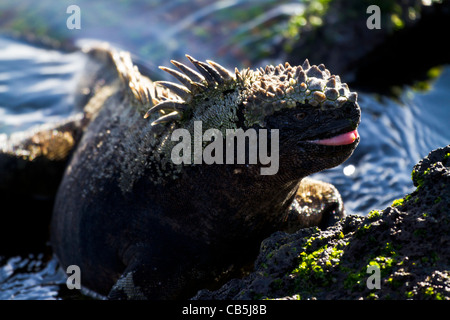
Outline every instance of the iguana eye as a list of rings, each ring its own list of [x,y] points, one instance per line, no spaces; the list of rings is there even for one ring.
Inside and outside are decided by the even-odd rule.
[[[299,113],[295,115],[295,118],[298,120],[303,120],[305,118],[306,114],[307,113],[301,112],[303,113]]]

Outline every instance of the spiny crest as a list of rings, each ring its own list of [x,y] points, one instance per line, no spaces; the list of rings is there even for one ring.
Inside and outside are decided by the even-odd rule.
[[[156,82],[157,85],[162,86],[170,90],[176,97],[172,96],[168,99],[161,100],[154,106],[148,110],[144,117],[145,119],[154,113],[159,112],[163,115],[152,123],[152,125],[182,120],[188,117],[192,110],[191,101],[198,95],[203,94],[211,90],[215,90],[219,87],[227,86],[236,82],[235,78],[227,69],[215,62],[208,60],[205,62],[199,61],[188,55],[186,56],[196,69],[195,70],[177,61],[171,60],[171,63],[179,70],[163,67],[160,68],[175,77],[182,85],[171,82],[163,81]]]
[[[127,87],[131,94],[140,104],[153,106],[158,95],[164,95],[162,92],[159,94],[156,89],[152,82],[147,78],[142,76],[138,70],[137,66],[133,65],[129,52],[119,52],[111,50],[112,54],[111,55],[116,67],[118,73],[122,81],[125,85],[125,89]],[[153,93],[150,91],[154,91]]]
[[[235,74],[230,73],[227,69],[212,61],[201,62],[188,55],[186,56],[196,69],[195,70],[177,61],[170,61],[178,70],[163,67],[159,67],[175,77],[182,85],[165,81],[155,82],[160,87],[168,88],[169,92],[162,97],[155,96],[155,105],[146,112],[145,118],[157,112],[160,116],[152,125],[182,120],[191,116],[196,104],[192,102],[196,96],[211,95],[212,91],[224,91],[228,88],[234,88],[239,87],[239,95],[244,107],[244,115],[246,124],[250,126],[254,124],[264,125],[264,118],[283,108],[291,108],[296,107],[298,103],[324,109],[339,108],[348,101],[356,103],[357,93],[349,91],[347,84],[341,82],[340,77],[330,73],[323,64],[311,66],[307,58],[301,66],[292,67],[288,62],[275,66],[270,65],[255,71],[248,68],[241,71],[235,68]]]
[[[139,108],[139,111],[144,112],[149,108],[169,99],[172,95],[172,91],[182,90],[177,88],[167,88],[157,85],[149,79],[140,73],[137,66],[133,65],[130,54],[127,52],[120,52],[110,48],[106,43],[101,52],[107,52],[111,57],[128,96],[134,101],[134,105]],[[178,119],[178,116],[173,114],[169,115],[166,114],[164,119]]]
[[[267,66],[258,70],[258,74],[254,79],[249,90],[245,91],[246,100],[244,101],[246,116],[246,122],[250,125],[256,123],[263,124],[264,117],[284,108],[294,108],[298,103],[308,105],[326,110],[327,109],[339,108],[348,101],[356,103],[357,97],[356,92],[350,92],[346,83],[341,83],[340,77],[332,74],[323,64],[311,66],[307,58],[302,65],[293,67],[287,62],[283,65],[273,66]]]

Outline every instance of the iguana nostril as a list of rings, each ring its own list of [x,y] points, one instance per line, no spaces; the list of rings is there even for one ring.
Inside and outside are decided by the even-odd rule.
[[[297,113],[295,116],[296,119],[298,120],[302,120],[306,117],[306,113],[302,112],[301,113]]]

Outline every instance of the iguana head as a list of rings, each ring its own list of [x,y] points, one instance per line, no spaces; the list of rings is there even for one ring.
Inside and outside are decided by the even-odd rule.
[[[360,141],[356,129],[360,121],[360,109],[357,103],[357,93],[349,91],[348,86],[340,80],[339,76],[332,75],[323,64],[311,66],[307,60],[300,66],[293,67],[288,64],[261,68],[255,71],[248,69],[232,73],[214,61],[201,62],[187,55],[196,70],[176,61],[171,61],[179,70],[160,67],[177,78],[182,85],[164,81],[157,82],[171,91],[161,100],[156,99],[156,104],[144,115],[153,119],[152,125],[163,125],[172,124],[172,129],[181,127],[192,131],[194,121],[202,121],[203,129],[215,128],[225,133],[226,129],[279,129],[280,169],[283,165],[288,168],[287,175],[297,179],[312,173],[338,165],[349,157]]]

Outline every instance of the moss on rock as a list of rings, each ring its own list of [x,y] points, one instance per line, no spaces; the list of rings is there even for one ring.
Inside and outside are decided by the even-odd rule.
[[[277,232],[262,242],[260,254],[255,264],[255,271],[245,278],[233,280],[217,291],[201,290],[194,299],[384,299],[415,299],[450,300],[450,294],[450,202],[450,168],[450,145],[444,148],[434,150],[414,167],[412,177],[417,189],[383,210],[373,210],[365,217],[354,215],[347,216],[334,225],[324,230],[316,228],[302,229],[292,234]],[[368,280],[371,274],[368,270],[368,266],[377,266],[380,272],[380,288],[369,289]]]

